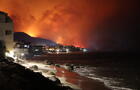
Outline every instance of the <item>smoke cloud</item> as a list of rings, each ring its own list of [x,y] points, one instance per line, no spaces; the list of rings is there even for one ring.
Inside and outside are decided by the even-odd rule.
[[[110,36],[108,33],[112,30],[107,30],[111,28],[107,26],[104,30],[104,24],[109,25],[110,24],[106,24],[109,20],[114,20],[121,13],[125,13],[121,15],[127,15],[128,13],[138,7],[130,8],[134,6],[135,6],[135,2],[134,5],[130,2],[129,1],[125,2],[123,0],[0,0],[0,10],[8,13],[14,21],[15,25],[15,32],[24,32],[32,36],[36,37],[40,37],[52,40],[57,42],[58,43],[68,45],[73,45],[77,46],[82,47],[97,49],[103,47],[100,43],[104,40],[103,38],[109,35],[110,38]],[[125,7],[123,6],[124,4],[125,3]],[[120,23],[119,21],[117,24]],[[115,43],[116,41],[113,40]]]

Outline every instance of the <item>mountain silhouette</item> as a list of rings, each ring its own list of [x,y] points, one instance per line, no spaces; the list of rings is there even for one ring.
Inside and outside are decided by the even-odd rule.
[[[50,40],[37,37],[32,37],[29,35],[23,32],[14,32],[14,41],[17,42],[21,42],[19,41],[24,42],[29,42],[34,45],[43,45],[52,46],[56,46],[57,45],[54,41]]]

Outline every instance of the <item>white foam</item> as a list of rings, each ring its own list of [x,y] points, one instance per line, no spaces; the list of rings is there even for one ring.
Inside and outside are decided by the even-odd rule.
[[[97,80],[104,83],[105,85],[106,86],[112,89],[113,90],[135,90],[133,89],[123,87],[115,86],[116,85],[120,84],[120,82],[116,81],[112,78],[104,77],[100,77],[96,75],[95,75],[94,71],[95,73],[94,69],[95,70],[98,68],[90,67],[84,67],[80,68],[76,68],[75,71],[76,72],[82,76],[85,76],[92,79]]]

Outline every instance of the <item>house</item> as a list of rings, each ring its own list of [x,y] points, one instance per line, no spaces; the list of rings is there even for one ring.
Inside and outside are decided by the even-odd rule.
[[[17,42],[14,47],[14,56],[19,59],[24,59],[26,58],[31,54],[29,53],[30,43],[21,42]]]
[[[14,27],[12,19],[9,17],[7,13],[3,12],[0,11],[0,41],[2,45],[2,42],[4,47],[5,45],[6,51],[8,51],[9,52],[13,50],[14,43],[13,38],[13,33],[14,35],[13,31]]]
[[[44,54],[46,50],[45,46],[39,45],[32,45],[29,50],[30,54],[34,55],[32,56],[40,55]]]

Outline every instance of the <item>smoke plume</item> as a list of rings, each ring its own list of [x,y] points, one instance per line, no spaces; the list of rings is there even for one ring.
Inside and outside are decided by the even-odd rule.
[[[68,45],[73,45],[81,47],[92,48],[96,49],[100,48],[98,44],[102,42],[103,40],[99,38],[106,37],[104,34],[109,35],[105,32],[109,32],[112,30],[106,31],[111,28],[109,27],[104,30],[104,25],[106,21],[110,20],[110,17],[112,18],[111,20],[114,20],[118,14],[124,12],[124,15],[129,12],[134,10],[130,10],[130,3],[132,8],[134,5],[128,0],[127,2],[123,2],[123,0],[0,0],[0,10],[8,13],[14,21],[15,27],[15,32],[24,32],[32,36],[46,38],[57,42],[58,43]],[[125,3],[125,9],[123,5],[123,4]],[[100,34],[100,30],[101,32],[103,34]]]

